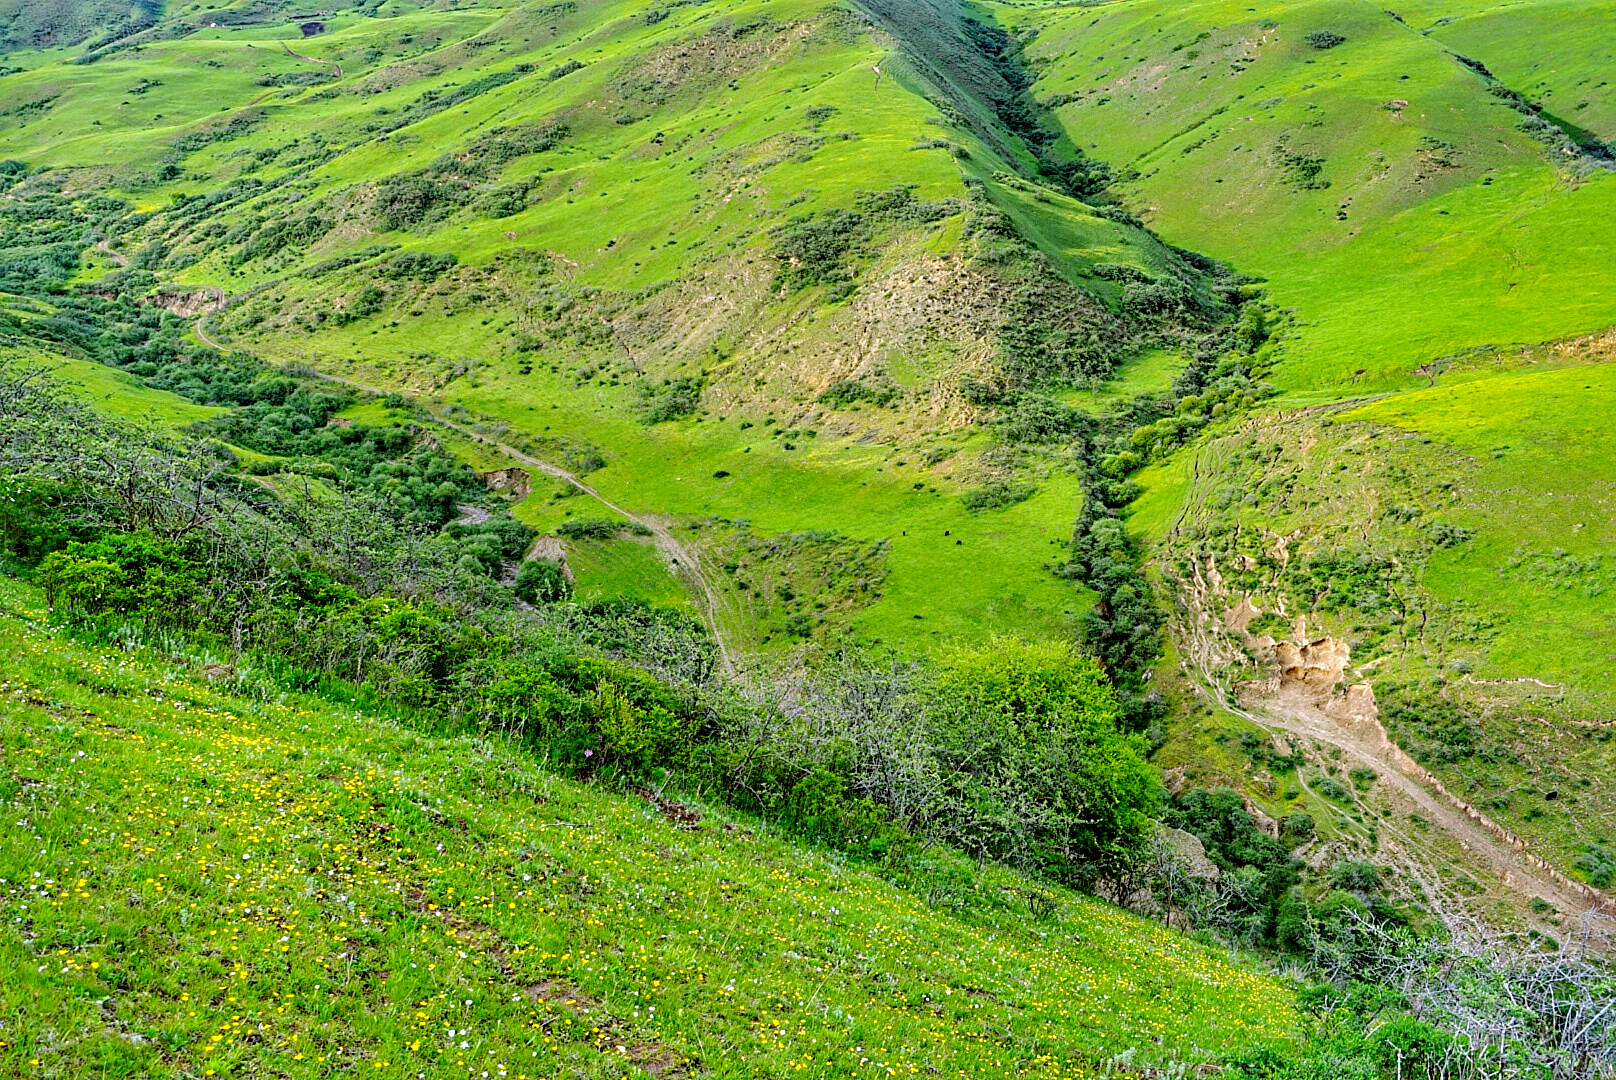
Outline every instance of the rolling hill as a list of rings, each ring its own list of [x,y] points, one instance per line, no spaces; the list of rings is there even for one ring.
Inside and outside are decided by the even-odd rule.
[[[1344,861],[1384,865],[1404,904],[1476,915],[1540,940],[1605,907],[1616,872],[1616,791],[1610,787],[1612,405],[1616,275],[1606,223],[1616,211],[1616,114],[1608,4],[1549,0],[1379,5],[1352,0],[1024,2],[941,0],[590,0],[356,4],[317,12],[255,1],[114,11],[89,5],[18,6],[0,57],[0,305],[8,347],[51,358],[103,410],[213,437],[266,489],[319,485],[325,467],[220,426],[257,407],[175,374],[191,363],[346,396],[290,425],[392,429],[502,485],[513,517],[540,535],[525,561],[559,559],[580,602],[647,601],[692,612],[715,638],[727,674],[805,667],[855,647],[922,658],[997,639],[1080,641],[1100,657],[1177,801],[1226,787],[1276,843],[1290,814],[1318,823],[1302,853],[1310,889]]]

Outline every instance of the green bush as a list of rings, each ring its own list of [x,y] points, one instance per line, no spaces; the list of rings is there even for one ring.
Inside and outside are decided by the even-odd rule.
[[[470,194],[464,185],[448,181],[438,182],[419,174],[387,176],[378,182],[375,203],[379,230],[386,231],[410,229],[439,220],[468,201]]]
[[[409,252],[398,255],[376,268],[377,276],[396,280],[409,279],[423,281],[434,280],[458,264],[458,258],[453,253],[433,254],[422,252]]]
[[[643,674],[591,658],[565,657],[554,667],[517,666],[482,691],[482,709],[490,726],[528,741],[555,769],[574,775],[614,771],[638,778],[654,767],[673,765],[687,752],[693,725],[677,701],[644,681]]]
[[[1378,887],[1380,880],[1380,868],[1366,861],[1349,859],[1337,863],[1330,868],[1328,877],[1332,887],[1339,890],[1360,894],[1372,892]]]
[[[1152,817],[1162,798],[1159,776],[1146,762],[1142,740],[1119,732],[1117,700],[1098,662],[1059,644],[1029,644],[1000,640],[987,647],[954,654],[945,666],[933,702],[933,735],[946,801],[935,825],[950,842],[970,853],[1019,861],[1071,882],[1088,882],[1133,858],[1151,833]]]
[[[639,389],[639,404],[641,411],[640,421],[648,425],[675,420],[694,414],[700,405],[703,382],[699,377],[678,377],[662,380],[660,384],[642,385]]]
[[[1092,427],[1091,421],[1084,413],[1046,396],[1029,393],[1017,394],[1004,415],[996,424],[1000,438],[1011,443],[1046,444],[1070,441],[1087,433]]]
[[[624,520],[608,518],[579,518],[565,521],[555,529],[556,534],[569,539],[608,540],[630,530],[631,524]]]
[[[830,207],[816,216],[799,217],[772,230],[772,254],[780,265],[777,281],[780,286],[792,290],[815,285],[849,282],[851,275],[844,264],[859,245],[868,238],[868,230],[861,214]]]
[[[1598,888],[1606,888],[1616,880],[1616,852],[1601,841],[1588,844],[1586,851],[1575,860],[1575,867],[1589,883]]]
[[[85,616],[128,614],[160,624],[182,625],[194,618],[193,604],[202,596],[206,576],[202,567],[190,559],[180,546],[147,533],[110,533],[90,543],[72,542],[63,550],[47,554],[35,574],[51,608]]]
[[[545,604],[562,602],[571,599],[573,591],[571,583],[557,563],[543,559],[532,559],[523,563],[517,573],[513,589],[516,596],[529,604]]]
[[[833,383],[817,397],[818,402],[834,408],[842,408],[860,402],[869,402],[878,406],[883,406],[891,402],[897,395],[897,391],[890,387],[871,387],[858,380],[840,380]]]
[[[960,499],[967,509],[973,512],[1001,509],[1029,499],[1039,490],[1032,482],[1008,481],[995,481],[963,494]]]
[[[1315,789],[1321,796],[1338,802],[1349,803],[1353,801],[1352,793],[1349,789],[1330,776],[1322,776],[1313,785]]]

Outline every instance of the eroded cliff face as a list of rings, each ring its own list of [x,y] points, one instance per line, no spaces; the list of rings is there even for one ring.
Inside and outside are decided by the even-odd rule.
[[[1298,739],[1284,745],[1284,750],[1333,746],[1372,765],[1405,799],[1410,798],[1458,839],[1463,849],[1485,861],[1504,888],[1536,895],[1557,894],[1570,909],[1614,910],[1610,895],[1574,879],[1529,849],[1528,843],[1449,788],[1397,744],[1381,721],[1373,686],[1368,680],[1343,684],[1353,667],[1349,643],[1330,635],[1302,642],[1246,634],[1244,628],[1262,615],[1248,594],[1235,603],[1225,595],[1224,626],[1244,637],[1250,650],[1268,667],[1271,674],[1236,685],[1239,704],[1265,718],[1280,721]],[[1306,628],[1299,618],[1297,632]]]

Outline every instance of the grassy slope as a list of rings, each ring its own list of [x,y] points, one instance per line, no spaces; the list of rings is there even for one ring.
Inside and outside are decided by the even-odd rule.
[[[1052,920],[1029,921],[1013,891],[1024,884],[987,870],[975,917],[956,917],[827,854],[804,850],[717,811],[682,829],[647,805],[549,777],[505,744],[429,735],[318,700],[237,698],[148,653],[81,648],[40,622],[38,595],[0,578],[1,798],[15,826],[0,841],[6,968],[0,998],[12,1021],[0,1035],[0,1068],[9,1075],[278,1074],[582,1076],[668,1075],[759,1076],[908,1075],[934,1068],[955,1076],[1076,1076],[1098,1059],[1137,1047],[1142,1059],[1187,1058],[1286,1038],[1295,1020],[1286,989],[1178,936],[1089,900],[1061,894]]]
[[[197,405],[173,393],[149,388],[131,375],[95,362],[50,354],[42,355],[30,350],[7,350],[26,363],[35,363],[51,371],[63,386],[106,415],[125,420],[150,423],[156,426],[178,428],[222,414],[224,409]]]
[[[1609,684],[1616,620],[1609,589],[1616,581],[1616,567],[1600,567],[1579,573],[1554,573],[1536,564],[1574,558],[1598,565],[1616,545],[1616,525],[1610,510],[1616,491],[1616,466],[1609,453],[1608,419],[1616,405],[1616,367],[1596,366],[1524,371],[1411,393],[1373,403],[1342,417],[1384,423],[1426,434],[1467,455],[1472,463],[1451,519],[1476,531],[1475,542],[1439,554],[1425,578],[1425,585],[1443,599],[1475,602],[1492,613],[1502,632],[1485,654],[1479,677],[1517,677],[1525,674],[1591,691],[1601,713],[1616,703]]]
[[[1377,676],[1425,684],[1470,668],[1455,688],[1520,760],[1497,768],[1465,762],[1437,767],[1451,785],[1566,865],[1590,836],[1609,834],[1608,750],[1579,719],[1608,717],[1613,609],[1610,590],[1609,343],[1519,347],[1597,331],[1616,321],[1611,264],[1597,225],[1616,209],[1616,175],[1576,176],[1517,128],[1519,115],[1503,107],[1453,53],[1481,60],[1501,81],[1594,137],[1609,138],[1616,101],[1605,77],[1612,49],[1608,4],[1420,2],[1397,6],[1401,25],[1372,6],[1336,2],[1172,4],[1143,0],[1077,12],[1051,5],[996,7],[1002,22],[1036,28],[1037,96],[1075,95],[1054,111],[1086,151],[1137,173],[1121,186],[1131,206],[1144,207],[1163,236],[1265,277],[1271,300],[1296,312],[1274,382],[1287,391],[1280,408],[1369,394],[1392,394],[1340,417],[1349,433],[1323,438],[1306,417],[1279,414],[1249,430],[1223,430],[1195,473],[1196,449],[1145,469],[1132,527],[1160,542],[1187,508],[1199,516],[1222,491],[1251,492],[1256,507],[1224,511],[1260,536],[1362,528],[1364,551],[1390,541],[1399,527],[1379,516],[1413,478],[1436,516],[1474,531],[1473,541],[1433,553],[1418,586],[1449,623],[1446,636],[1398,654],[1358,648],[1356,662],[1378,658]],[[1246,727],[1234,717],[1198,718],[1194,706],[1159,760],[1241,783],[1262,801],[1247,765],[1205,736],[1228,739]],[[1235,460],[1253,441],[1282,443],[1298,478],[1261,491]],[[1322,161],[1317,189],[1286,183],[1280,144]],[[1302,40],[1313,30],[1334,30],[1348,41],[1319,51]],[[1413,369],[1440,357],[1457,357],[1431,381]],[[1542,793],[1559,788],[1578,805],[1544,803]],[[1443,165],[1429,150],[1434,138],[1454,147]],[[1290,510],[1274,512],[1276,494],[1293,491]],[[1388,484],[1382,466],[1405,478]]]
[[[1037,95],[1079,94],[1055,112],[1089,152],[1140,175],[1123,186],[1130,201],[1146,207],[1163,236],[1268,278],[1273,301],[1296,310],[1300,322],[1276,381],[1289,391],[1389,389],[1410,385],[1408,370],[1427,360],[1481,344],[1542,340],[1596,330],[1616,321],[1613,268],[1590,224],[1616,211],[1616,175],[1571,182],[1517,126],[1518,118],[1442,47],[1448,36],[1504,78],[1564,62],[1584,74],[1598,38],[1579,29],[1603,5],[1516,4],[1507,16],[1480,13],[1428,37],[1366,5],[1334,0],[1262,4],[1139,1],[1107,6],[1094,15],[1006,7],[1002,18],[1042,30],[1030,50],[1041,66]],[[1322,159],[1321,188],[1306,190],[1288,182],[1275,156],[1283,141],[1292,153]],[[1314,49],[1303,36],[1327,29],[1349,39],[1331,50]],[[1616,107],[1610,89],[1583,85],[1590,110]],[[1454,146],[1446,167],[1421,148],[1422,137]]]
[[[1129,192],[1152,207],[1162,233],[1268,277],[1272,298],[1298,312],[1276,379],[1292,402],[1387,390],[1406,391],[1353,415],[1419,431],[1472,453],[1511,445],[1498,459],[1479,454],[1456,519],[1477,530],[1477,541],[1435,560],[1425,583],[1439,597],[1478,604],[1502,629],[1496,647],[1483,659],[1493,677],[1567,678],[1598,698],[1603,667],[1592,660],[1611,623],[1608,597],[1561,589],[1549,605],[1504,565],[1518,548],[1588,555],[1601,549],[1606,450],[1604,369],[1489,373],[1489,366],[1520,364],[1507,349],[1452,367],[1432,390],[1413,367],[1489,343],[1559,339],[1616,322],[1603,242],[1590,224],[1607,218],[1616,175],[1570,181],[1446,47],[1482,60],[1507,84],[1536,97],[1577,91],[1593,117],[1616,100],[1589,72],[1609,43],[1587,29],[1596,5],[1529,4],[1494,7],[1432,3],[1401,10],[1406,26],[1366,6],[1336,3],[1164,5],[1145,0],[1078,17],[1065,12],[1016,10],[1014,17],[1044,28],[1031,50],[1043,64],[1038,94],[1079,93],[1059,114],[1102,157],[1140,171]],[[1190,491],[1185,461],[1146,471],[1150,492],[1136,509],[1135,526],[1159,538]],[[1273,155],[1280,140],[1323,159],[1324,190],[1288,187]],[[1556,366],[1604,360],[1608,349],[1532,356],[1532,364]],[[1457,147],[1452,168],[1434,164],[1420,139],[1437,137]],[[1325,28],[1348,38],[1338,47],[1318,51],[1300,39]]]
[[[1137,506],[1131,525],[1154,542],[1217,521],[1238,526],[1242,552],[1258,556],[1286,535],[1293,560],[1344,545],[1353,554],[1412,561],[1425,567],[1405,596],[1414,612],[1401,629],[1381,636],[1358,627],[1360,611],[1313,615],[1311,630],[1353,640],[1354,677],[1398,683],[1418,694],[1440,694],[1483,720],[1484,739],[1510,751],[1502,757],[1430,761],[1445,783],[1548,856],[1569,867],[1591,837],[1609,836],[1616,821],[1616,793],[1608,784],[1610,751],[1602,723],[1616,704],[1609,675],[1616,663],[1610,645],[1616,626],[1611,508],[1616,486],[1604,429],[1616,392],[1616,365],[1569,363],[1553,349],[1504,372],[1480,367],[1448,384],[1391,396],[1336,413],[1327,426],[1314,417],[1276,415],[1249,423],[1140,476],[1150,489]],[[1197,733],[1184,727],[1159,761],[1239,779],[1240,770],[1198,744]],[[1435,521],[1472,530],[1472,540],[1444,548],[1430,545],[1427,531]],[[1275,609],[1273,580],[1264,577],[1234,586],[1231,603],[1249,588],[1260,610]],[[1270,462],[1252,464],[1248,450],[1284,449]],[[1237,735],[1244,725],[1227,717],[1213,728]],[[1407,525],[1394,509],[1402,506],[1419,511]],[[1292,591],[1288,611],[1305,608]]]
[[[864,444],[864,416],[825,414],[811,398],[845,369],[849,311],[771,297],[766,287],[774,266],[759,253],[764,231],[787,215],[852,204],[854,192],[911,182],[922,199],[963,194],[961,164],[942,150],[911,151],[917,139],[947,135],[972,149],[964,168],[990,177],[1001,162],[969,135],[940,127],[935,108],[895,75],[874,92],[871,70],[886,55],[879,41],[798,0],[674,8],[667,19],[646,26],[638,4],[597,2],[554,14],[488,5],[378,19],[337,16],[331,33],[297,45],[297,51],[342,65],[347,93],[258,87],[257,77],[314,69],[279,50],[289,26],[207,30],[80,67],[53,65],[9,78],[6,93],[38,99],[60,92],[45,114],[0,131],[0,153],[63,167],[117,162],[122,177],[153,167],[179,134],[210,117],[264,116],[248,133],[189,154],[184,176],[170,183],[144,182],[132,196],[141,206],[162,207],[175,192],[194,195],[241,174],[254,150],[302,142],[252,175],[271,181],[316,138],[357,144],[300,180],[302,205],[384,175],[421,167],[493,126],[564,115],[575,133],[556,152],[513,161],[501,180],[535,179],[544,195],[526,211],[497,221],[465,213],[420,234],[372,235],[361,216],[308,249],[236,270],[207,242],[194,248],[202,261],[169,277],[239,292],[270,279],[291,306],[339,305],[367,279],[339,274],[308,282],[279,275],[382,240],[482,264],[521,249],[551,252],[572,287],[632,290],[680,279],[702,289],[684,309],[714,312],[690,337],[743,355],[714,370],[714,410],[761,421],[764,411],[825,431],[795,455],[738,433],[734,422],[665,424],[647,431],[634,420],[634,380],[579,389],[568,371],[579,359],[541,353],[532,374],[520,376],[511,343],[527,317],[519,304],[406,303],[378,318],[312,332],[226,333],[226,338],[277,359],[309,361],[387,385],[421,386],[423,373],[473,365],[436,394],[535,434],[566,434],[607,450],[608,467],[590,478],[607,496],[644,511],[747,518],[766,531],[822,529],[892,543],[887,596],[863,617],[863,631],[893,641],[999,633],[1060,634],[1085,598],[1040,570],[1051,540],[1066,535],[1074,508],[1072,484],[1049,483],[1040,497],[1002,514],[968,515],[951,496],[968,486],[952,476],[987,444],[924,472],[911,452],[888,445],[949,442],[958,418],[937,412],[867,412],[880,438]],[[624,72],[662,71],[669,52],[713,30],[761,18],[819,29],[765,64],[738,64],[731,82],[697,72],[659,104],[624,89]],[[1072,270],[1097,261],[1159,263],[1162,253],[1134,230],[1091,216],[1082,204],[1005,187],[996,196],[1058,262]],[[380,139],[363,131],[431,90],[446,90],[524,61],[536,72]],[[948,348],[918,356],[896,341],[859,362],[886,370],[902,385],[922,386],[960,361]],[[948,257],[959,242],[957,216],[886,259],[882,273]],[[813,153],[770,163],[790,140],[809,136],[803,113],[812,105],[834,107]],[[588,66],[554,81],[546,73],[572,58]],[[640,366],[690,374],[652,352]],[[125,93],[144,79],[163,83],[138,96]],[[920,606],[937,617],[922,627],[912,616]],[[720,485],[705,479],[722,467],[733,475]],[[92,170],[78,182],[104,182],[108,175]],[[946,529],[953,552],[935,550]]]
[[[1459,53],[1485,59],[1491,71],[1506,84],[1540,102],[1549,112],[1603,140],[1616,138],[1616,103],[1608,92],[1611,61],[1616,60],[1616,45],[1608,35],[1609,12],[1599,5],[1566,0],[1543,0],[1530,4],[1497,3],[1480,5],[1439,0],[1422,0],[1414,5],[1403,5],[1400,12],[1409,23]]]

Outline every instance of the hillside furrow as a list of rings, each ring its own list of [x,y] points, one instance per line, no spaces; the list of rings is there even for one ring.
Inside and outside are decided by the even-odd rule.
[[[1559,910],[1582,916],[1591,914],[1610,915],[1605,895],[1570,878],[1545,861],[1526,852],[1524,844],[1459,800],[1438,782],[1412,772],[1423,773],[1379,726],[1347,724],[1328,714],[1309,694],[1282,685],[1274,694],[1244,695],[1225,686],[1217,672],[1236,660],[1209,630],[1219,619],[1216,597],[1198,572],[1189,580],[1168,576],[1181,604],[1176,631],[1194,685],[1220,708],[1259,727],[1272,738],[1282,733],[1326,748],[1333,763],[1344,768],[1368,767],[1404,801],[1456,844],[1504,889],[1528,899],[1539,897],[1553,902]],[[1310,787],[1300,769],[1296,779],[1318,807],[1326,808],[1345,823],[1349,815]],[[1379,817],[1374,828],[1396,834],[1411,851],[1430,846],[1403,835],[1393,821]],[[1215,465],[1203,462],[1204,448],[1192,463],[1193,475],[1211,474]]]

